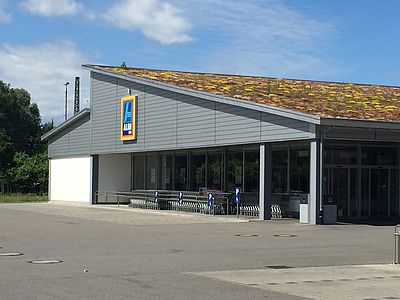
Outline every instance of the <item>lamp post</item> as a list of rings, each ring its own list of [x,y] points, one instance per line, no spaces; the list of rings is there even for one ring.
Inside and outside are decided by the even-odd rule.
[[[68,94],[67,87],[69,84],[69,82],[67,82],[63,85],[65,85],[65,122],[67,119],[67,98]]]

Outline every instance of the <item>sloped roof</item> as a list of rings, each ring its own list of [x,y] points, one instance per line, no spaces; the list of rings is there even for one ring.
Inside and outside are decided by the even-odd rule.
[[[41,137],[41,141],[48,141],[49,139],[57,134],[66,128],[67,128],[79,120],[83,117],[87,115],[90,115],[90,109],[86,108],[85,108],[75,115],[73,116],[69,119],[62,123],[58,126],[54,128],[42,136]]]
[[[243,100],[304,113],[324,118],[331,118],[369,120],[400,121],[400,87],[360,84],[327,82],[263,77],[218,74],[200,73],[130,68],[125,68],[105,66],[91,66],[100,69],[115,72],[165,83],[181,87]]]

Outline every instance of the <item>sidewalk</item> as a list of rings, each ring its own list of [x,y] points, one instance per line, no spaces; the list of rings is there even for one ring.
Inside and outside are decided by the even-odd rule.
[[[285,266],[277,266],[278,269],[270,269],[242,270],[211,272],[193,273],[196,275],[221,280],[227,282],[237,283],[261,289],[314,299],[334,300],[341,299],[363,300],[384,299],[400,299],[400,291],[399,287],[400,279],[400,265],[349,265],[345,266],[312,267],[290,268],[285,268]]]

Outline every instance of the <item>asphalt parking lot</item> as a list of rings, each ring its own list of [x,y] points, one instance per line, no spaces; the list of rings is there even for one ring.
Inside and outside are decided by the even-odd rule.
[[[400,267],[390,265],[393,258],[393,226],[351,225],[312,226],[299,224],[294,220],[251,222],[232,218],[173,213],[164,213],[123,208],[119,209],[60,203],[43,203],[39,204],[0,204],[0,299],[305,299],[400,299],[398,287]],[[50,264],[32,264],[31,260],[59,260],[63,262]],[[21,253],[21,256],[2,256],[8,253]]]

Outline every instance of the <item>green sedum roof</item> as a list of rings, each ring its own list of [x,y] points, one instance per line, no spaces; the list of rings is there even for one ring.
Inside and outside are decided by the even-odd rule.
[[[396,121],[400,121],[400,87],[393,87],[387,86],[328,82],[261,77],[181,72],[144,69],[95,66],[100,69],[157,81],[181,87],[258,103],[305,113],[325,118]]]

